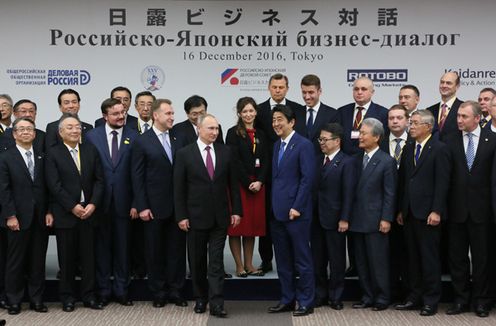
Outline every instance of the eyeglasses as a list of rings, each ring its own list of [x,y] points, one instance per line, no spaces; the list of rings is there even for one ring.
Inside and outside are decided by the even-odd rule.
[[[17,128],[18,127],[14,128],[15,131],[21,133],[28,132],[32,132],[36,129],[33,127],[21,127]]]
[[[333,137],[329,138],[318,138],[318,142],[321,143],[326,143],[328,141],[338,139],[338,137]]]
[[[0,106],[0,108],[10,108],[13,106],[11,104],[7,103],[2,103]]]
[[[418,121],[411,121],[410,124],[414,126],[425,125],[423,124],[427,124],[429,123]]]
[[[64,127],[65,129],[69,131],[76,130],[80,130],[83,128],[79,125],[68,125]]]

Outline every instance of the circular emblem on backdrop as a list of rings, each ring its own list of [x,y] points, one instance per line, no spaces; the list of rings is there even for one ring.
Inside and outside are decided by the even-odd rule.
[[[141,80],[142,84],[146,90],[150,91],[154,91],[160,89],[164,83],[165,79],[165,75],[163,70],[157,66],[152,65],[144,68],[141,74]]]

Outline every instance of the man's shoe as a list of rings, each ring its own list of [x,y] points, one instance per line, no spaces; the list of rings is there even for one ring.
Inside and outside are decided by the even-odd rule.
[[[155,298],[152,303],[153,307],[157,308],[161,308],[165,306],[167,302],[166,299],[162,298]]]
[[[419,307],[420,306],[412,301],[408,301],[394,305],[394,309],[397,310],[417,310]]]
[[[482,304],[478,304],[475,308],[475,314],[479,317],[484,318],[489,316],[489,310],[486,306]]]
[[[205,313],[206,309],[207,303],[203,301],[197,300],[194,307],[194,312],[199,314],[201,313]]]
[[[321,298],[317,299],[317,297],[314,301],[314,306],[315,308],[324,306],[328,304],[328,301],[325,299]]]
[[[127,296],[122,296],[124,297],[116,297],[116,302],[123,306],[133,306],[133,301],[128,298]],[[103,302],[101,302],[102,304],[103,306]]]
[[[458,303],[454,303],[446,312],[447,315],[457,315],[468,311],[469,310],[467,305],[465,304]]]
[[[62,310],[65,312],[70,312],[74,311],[75,307],[75,306],[73,302],[67,302],[62,304]]]
[[[19,304],[11,304],[7,310],[9,315],[16,315],[20,313],[21,311],[21,305]]]
[[[277,306],[269,307],[268,310],[269,313],[278,313],[292,311],[294,310],[294,304],[290,303],[289,304],[285,304],[279,303]]]
[[[261,262],[263,263],[259,266],[258,270],[260,270],[264,273],[269,273],[267,272],[273,271],[273,269],[272,262]]]
[[[44,313],[48,312],[48,308],[43,302],[39,302],[37,303],[30,303],[30,309],[36,311],[34,312]]]
[[[0,300],[0,308],[4,309],[8,309],[9,305],[7,301],[5,300]]]
[[[353,310],[354,309],[363,309],[367,308],[372,307],[372,304],[370,303],[366,303],[362,301],[355,303],[352,305]]]
[[[6,325],[6,320],[4,319],[0,319],[0,326],[2,326]]]
[[[175,298],[170,298],[169,301],[170,302],[175,304],[175,306],[182,307],[187,307],[188,305],[187,301],[184,299],[180,297],[173,297]]]
[[[225,311],[223,306],[214,306],[210,308],[210,315],[220,318],[224,318],[227,317],[227,312]]]
[[[344,307],[343,303],[340,301],[332,301],[329,303],[331,308],[335,310],[342,310]]]
[[[102,305],[104,307],[108,306],[108,305],[110,301],[109,297],[101,297],[100,296],[99,301]]]
[[[83,306],[87,308],[89,308],[95,310],[102,310],[104,308],[102,304],[103,303],[98,302],[94,300],[89,300],[91,301],[83,302]]]
[[[375,305],[374,303],[372,310],[375,311],[382,311],[388,309],[388,305],[383,303],[376,303]]]
[[[425,305],[421,308],[420,315],[423,316],[432,316],[436,314],[437,312],[437,308],[438,307],[429,305]]]
[[[354,266],[351,266],[347,268],[345,272],[345,277],[354,277],[358,276],[357,272]]]
[[[306,316],[313,313],[314,311],[315,310],[311,307],[300,306],[298,309],[293,312],[293,316],[295,317]]]

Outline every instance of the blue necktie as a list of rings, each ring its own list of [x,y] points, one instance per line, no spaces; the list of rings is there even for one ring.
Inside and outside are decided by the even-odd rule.
[[[168,138],[169,135],[168,132],[164,132],[160,135],[162,135],[162,144],[166,153],[166,154],[172,164],[173,161],[172,152],[170,142]]]
[[[365,154],[363,158],[363,165],[362,167],[364,171],[369,161],[369,157],[368,154]]]
[[[286,144],[283,140],[281,143],[281,144],[278,155],[278,166],[279,166],[283,156],[284,152],[284,151]]]
[[[308,110],[309,114],[309,117],[307,121],[307,133],[309,136],[311,132],[313,127],[313,116],[314,110],[313,108],[309,108]]]
[[[417,144],[416,148],[415,157],[415,163],[416,165],[418,161],[420,156],[422,146],[420,145],[422,144]]]
[[[469,171],[471,170],[474,160],[475,156],[475,152],[473,140],[473,134],[471,133],[467,133],[468,139],[468,143],[466,151],[466,156],[467,164]]]

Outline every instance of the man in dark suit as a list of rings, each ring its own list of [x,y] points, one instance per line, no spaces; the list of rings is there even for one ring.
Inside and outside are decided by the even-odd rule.
[[[492,118],[490,114],[490,104],[492,100],[496,95],[496,91],[494,88],[486,87],[481,90],[478,98],[478,102],[481,107],[482,113],[480,124],[481,128],[484,128],[487,124],[491,124],[491,120]]]
[[[411,119],[410,135],[414,139],[404,146],[399,173],[398,200],[398,209],[397,222],[405,228],[403,232],[407,247],[410,290],[403,303],[395,305],[395,310],[412,310],[421,308],[420,316],[430,316],[436,314],[441,294],[441,264],[440,251],[441,221],[446,218],[445,212],[449,182],[449,175],[447,167],[450,163],[448,155],[444,144],[431,135],[434,122],[434,118],[428,110],[421,110],[413,113]]]
[[[58,101],[60,111],[64,114],[65,113],[78,114],[80,109],[80,97],[78,92],[72,89],[63,89],[59,94],[57,99]],[[61,120],[57,120],[47,124],[46,128],[45,147],[47,150],[53,146],[62,143],[61,137],[59,133],[59,121]],[[82,132],[81,137],[81,142],[85,141],[85,133],[94,127],[92,125],[81,121]]]
[[[279,139],[272,126],[272,109],[275,105],[280,104],[287,105],[295,112],[301,105],[286,98],[287,93],[289,89],[289,82],[287,76],[277,73],[270,77],[268,89],[270,94],[270,98],[264,102],[259,104],[257,110],[257,116],[255,122],[256,129],[261,129],[266,136],[269,144],[268,150],[271,156],[273,151],[273,144]],[[271,234],[270,233],[270,220],[272,219],[271,196],[271,177],[269,173],[266,185],[266,213],[267,219],[266,235],[263,237],[259,237],[259,246],[258,250],[262,261],[261,265],[259,269],[266,273],[273,270],[272,263],[273,255]],[[272,156],[269,157],[269,162],[272,162]]]
[[[354,102],[347,105],[343,106],[338,109],[338,121],[342,126],[344,130],[344,135],[342,148],[347,154],[351,155],[362,152],[359,148],[359,131],[362,121],[367,118],[375,118],[383,124],[384,132],[388,132],[388,109],[371,101],[375,91],[373,82],[367,77],[360,77],[355,80],[353,84],[353,94]]]
[[[48,235],[47,226],[51,226],[53,222],[53,217],[47,210],[48,202],[46,194],[44,174],[44,160],[43,153],[36,150],[33,145],[35,137],[35,122],[27,117],[14,120],[13,129],[16,145],[5,152],[0,157],[0,197],[2,226],[7,228],[6,294],[9,304],[8,313],[12,315],[20,313],[25,290],[26,279],[31,309],[37,312],[47,312],[48,308],[43,302],[43,297],[45,277],[45,260],[48,243]]]
[[[491,117],[491,118],[487,124],[481,129],[491,131],[494,133],[496,133],[496,95],[490,102],[488,106],[488,111]]]
[[[205,313],[207,302],[210,302],[210,314],[219,317],[226,317],[223,294],[224,275],[223,252],[229,223],[235,227],[239,225],[242,211],[237,175],[234,160],[228,147],[222,144],[215,143],[219,133],[219,126],[214,116],[207,114],[198,118],[198,125],[199,137],[197,141],[179,150],[176,156],[173,181],[174,185],[174,204],[176,220],[183,231],[188,232],[188,250],[190,257],[190,265],[192,274],[193,292],[196,302],[194,309],[195,313]]]
[[[51,198],[51,207],[54,218],[54,222],[61,275],[59,285],[59,293],[64,311],[69,312],[73,311],[75,307],[74,281],[76,265],[76,252],[79,256],[82,271],[81,288],[81,296],[85,307],[93,309],[103,309],[103,305],[96,300],[94,289],[95,285],[95,262],[94,227],[98,213],[94,211],[100,207],[105,187],[104,178],[100,158],[97,150],[92,144],[80,143],[82,126],[76,114],[64,113],[60,119],[59,126],[62,143],[49,148],[46,163],[46,179]]]
[[[120,101],[124,107],[126,114],[125,123],[129,128],[137,130],[138,126],[138,121],[137,117],[133,116],[128,113],[131,104],[132,96],[131,91],[127,87],[119,86],[112,89],[110,94],[110,98],[116,99]],[[94,124],[95,128],[106,124],[106,121],[104,117],[97,119]]]
[[[16,102],[13,109],[14,115],[16,119],[26,117],[24,118],[28,118],[34,122],[36,121],[37,107],[36,103],[28,99],[23,99]],[[5,130],[0,138],[0,152],[4,151],[12,147],[15,147],[16,143],[13,134],[12,128],[8,128],[10,129]],[[36,128],[35,131],[35,138],[33,142],[33,147],[37,153],[45,153],[45,132],[42,131]]]
[[[388,233],[394,218],[397,181],[396,161],[390,156],[379,148],[380,139],[385,135],[382,122],[374,118],[367,118],[361,123],[359,141],[359,146],[365,152],[355,155],[357,165],[360,175],[354,198],[354,206],[349,229],[353,233],[352,238],[355,251],[355,261],[359,279],[363,294],[360,302],[353,304],[354,309],[366,308],[372,306],[374,311],[386,310],[390,302],[389,269],[389,257],[390,253]]]
[[[453,133],[445,138],[450,155],[451,165],[447,167],[450,171],[451,178],[448,207],[448,221],[449,243],[448,250],[454,297],[454,304],[448,309],[447,314],[459,314],[469,309],[470,299],[477,317],[487,317],[489,313],[489,276],[488,271],[489,251],[489,230],[494,217],[492,205],[495,201],[496,190],[494,186],[496,181],[496,162],[494,158],[496,151],[496,135],[487,130],[481,130],[479,125],[481,112],[480,105],[474,101],[468,101],[461,104],[457,113],[458,132]],[[472,264],[470,269],[469,250]]]
[[[11,97],[7,94],[0,94],[0,137],[4,131],[11,127],[12,121],[12,113],[13,101]]]
[[[285,105],[279,104],[272,109],[274,130],[280,139],[274,145],[272,168],[272,209],[274,218],[270,222],[279,279],[281,286],[281,298],[277,306],[268,308],[269,313],[277,313],[293,310],[298,300],[298,308],[293,312],[293,316],[303,316],[313,313],[313,306],[315,294],[315,284],[312,255],[310,247],[310,233],[312,218],[312,202],[311,193],[314,180],[315,154],[311,142],[294,131],[295,119],[292,109]],[[296,273],[300,275],[296,281]]]
[[[409,118],[412,114],[412,113],[418,110],[418,105],[420,101],[420,93],[418,88],[414,85],[409,84],[401,87],[399,92],[398,99],[398,103],[406,108]]]
[[[320,158],[322,154],[318,140],[322,126],[335,120],[337,111],[333,108],[326,105],[320,102],[320,96],[322,92],[320,78],[315,75],[305,75],[301,81],[301,88],[302,96],[306,105],[293,109],[296,121],[295,126],[295,131],[312,142],[314,146],[315,155]],[[314,304],[317,307],[327,304],[328,299],[327,286],[328,274],[327,253],[324,234],[324,230],[318,222],[318,216],[316,207],[314,207],[314,221],[311,228],[311,247],[314,261],[316,285],[316,296]]]
[[[344,129],[337,123],[326,124],[321,128],[320,137],[318,138],[323,155],[317,160],[317,180],[316,184],[317,194],[317,214],[318,219],[313,221],[323,230],[325,251],[328,255],[323,257],[315,255],[315,249],[311,247],[314,254],[314,263],[316,282],[316,303],[323,298],[328,298],[331,308],[338,310],[343,309],[342,297],[344,290],[346,262],[346,240],[345,233],[348,229],[353,203],[352,201],[356,185],[356,171],[354,160],[343,152],[340,147]],[[326,273],[322,275],[317,272],[323,265]],[[327,268],[330,264],[330,281],[327,277]],[[320,283],[317,278],[324,278]],[[312,246],[315,244],[312,237]]]
[[[91,130],[87,135],[87,140],[95,146],[99,153],[105,178],[105,189],[103,198],[102,217],[96,230],[96,276],[99,298],[104,305],[108,303],[113,293],[117,302],[128,307],[134,303],[128,298],[129,274],[129,254],[131,245],[129,240],[130,226],[130,220],[138,218],[138,214],[133,202],[133,192],[131,184],[131,146],[138,135],[136,131],[124,124],[126,112],[121,102],[113,97],[102,102],[101,109],[106,124]],[[109,279],[113,275],[113,282]]]
[[[138,138],[133,146],[132,155],[132,179],[136,203],[140,219],[144,222],[145,240],[145,256],[148,273],[148,285],[153,297],[153,306],[157,308],[163,307],[168,300],[177,306],[186,307],[187,303],[182,294],[186,271],[186,234],[179,229],[174,217],[173,184],[173,166],[175,153],[182,145],[181,141],[169,134],[174,122],[174,111],[169,100],[165,99],[159,99],[152,103],[151,111],[153,116],[153,127]]]
[[[458,130],[457,125],[457,112],[459,107],[463,101],[462,101],[457,98],[456,94],[460,86],[460,78],[457,72],[447,72],[441,76],[439,87],[439,92],[441,96],[441,102],[435,104],[427,108],[433,115],[435,119],[435,125],[433,130],[433,134],[438,133],[437,137],[444,142],[447,135]]]
[[[199,116],[205,115],[207,112],[208,104],[205,98],[197,95],[193,95],[187,99],[184,103],[184,110],[187,116],[186,120],[175,125],[172,130],[171,133],[176,136],[180,136],[183,140],[185,145],[188,145],[196,142],[198,138],[199,134],[198,128],[198,124],[197,124]],[[217,138],[215,142],[220,144],[224,144],[222,129],[219,124],[219,133]]]

